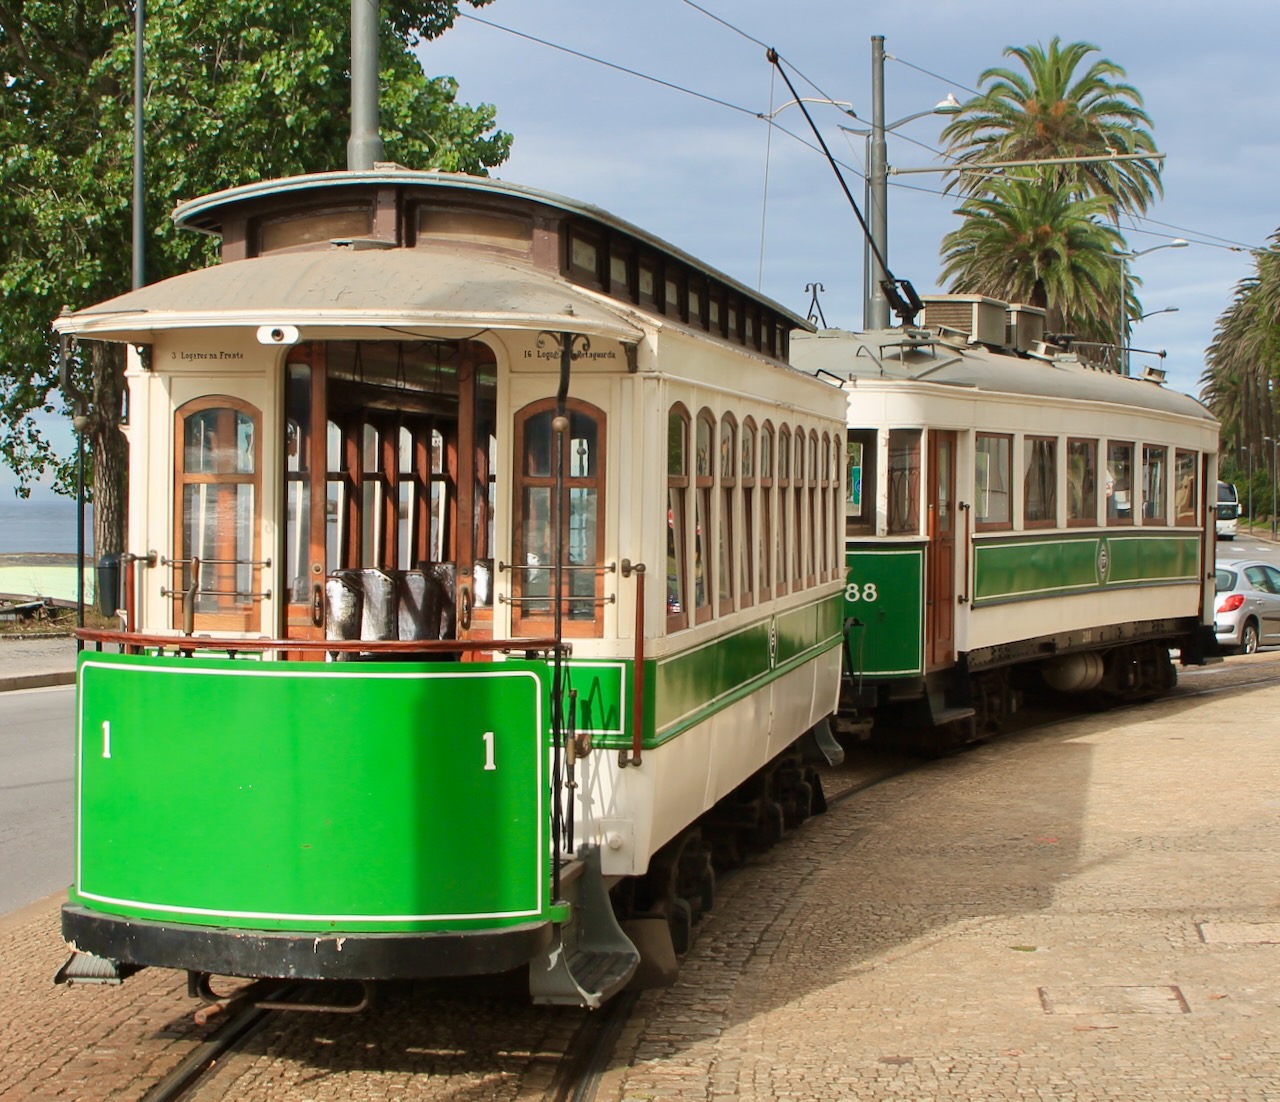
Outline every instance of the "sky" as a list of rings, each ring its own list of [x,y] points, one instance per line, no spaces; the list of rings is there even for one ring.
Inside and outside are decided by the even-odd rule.
[[[512,157],[492,175],[598,206],[679,247],[803,316],[810,311],[809,285],[821,284],[821,314],[832,327],[861,327],[863,235],[830,167],[814,149],[805,119],[759,43],[775,47],[800,95],[852,103],[856,121],[827,103],[808,106],[860,204],[865,141],[838,127],[864,127],[871,114],[871,35],[885,37],[885,121],[928,110],[951,93],[962,101],[974,94],[983,69],[1020,63],[1002,56],[1005,47],[1062,40],[1091,42],[1141,92],[1163,162],[1164,196],[1139,221],[1123,226],[1131,251],[1152,251],[1130,262],[1145,312],[1177,307],[1133,325],[1132,346],[1168,352],[1164,360],[1134,352],[1133,368],[1163,363],[1172,388],[1196,395],[1216,321],[1253,265],[1248,249],[1263,247],[1280,222],[1274,182],[1280,178],[1280,117],[1273,58],[1280,17],[1275,0],[1242,0],[1210,6],[1202,0],[983,0],[910,0],[874,5],[843,0],[698,0],[697,8],[686,0],[496,0],[477,10],[464,4],[456,27],[418,51],[428,74],[456,77],[459,102],[495,104],[499,126],[515,135]],[[889,192],[889,268],[923,294],[941,289],[940,239],[957,225],[954,197],[941,194],[941,173],[891,176]],[[946,119],[928,116],[903,125],[888,137],[888,163],[895,168],[941,167],[937,139]],[[1192,243],[1184,248],[1158,248],[1180,237]],[[0,494],[13,478],[0,467]],[[609,62],[630,74],[566,51]],[[758,116],[777,112],[773,127]]]
[[[499,126],[515,135],[512,157],[492,175],[594,204],[655,234],[801,314],[809,311],[807,285],[819,283],[823,316],[833,327],[862,327],[862,232],[828,163],[779,127],[815,144],[797,107],[782,108],[772,127],[762,118],[793,98],[758,43],[775,47],[800,95],[852,103],[859,121],[826,104],[808,105],[860,205],[865,140],[844,134],[838,126],[865,127],[871,115],[871,35],[885,36],[885,121],[928,110],[951,93],[962,101],[972,97],[983,69],[1021,64],[1002,55],[1007,46],[1083,41],[1120,66],[1143,97],[1164,162],[1164,195],[1140,221],[1122,226],[1131,251],[1157,250],[1130,261],[1144,311],[1178,308],[1133,325],[1132,347],[1167,351],[1168,386],[1196,394],[1216,321],[1253,265],[1247,249],[1263,247],[1280,222],[1274,182],[1280,178],[1280,136],[1273,54],[1280,18],[1274,0],[1243,0],[1210,6],[1202,0],[1075,0],[1071,3],[1018,0],[912,0],[874,5],[846,0],[697,0],[497,0],[479,9],[467,7],[451,32],[419,50],[426,72],[456,77],[461,102],[495,104]],[[889,180],[889,268],[924,293],[940,290],[940,239],[957,225],[954,196],[942,195],[942,174],[903,174]],[[888,137],[888,163],[899,168],[941,167],[938,137],[946,118],[928,116],[904,125]],[[481,23],[481,19],[561,47],[556,49]],[[653,80],[611,69],[565,50],[607,61]],[[1161,360],[1134,352],[1134,370]],[[1179,238],[1193,243],[1184,248],[1156,248]]]

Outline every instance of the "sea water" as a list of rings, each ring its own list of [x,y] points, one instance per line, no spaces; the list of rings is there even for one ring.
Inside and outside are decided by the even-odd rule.
[[[75,554],[77,547],[77,509],[74,500],[23,500],[0,494],[0,554],[46,552]],[[85,538],[86,554],[92,555],[93,532],[91,507],[85,507]]]

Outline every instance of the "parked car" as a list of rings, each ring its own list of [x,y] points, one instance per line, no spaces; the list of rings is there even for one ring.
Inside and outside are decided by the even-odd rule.
[[[1260,645],[1280,643],[1280,569],[1259,560],[1217,561],[1215,573],[1215,631],[1219,644],[1230,653],[1254,653]]]

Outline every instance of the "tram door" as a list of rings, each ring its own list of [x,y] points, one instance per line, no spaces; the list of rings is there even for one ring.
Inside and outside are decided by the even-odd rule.
[[[284,637],[294,639],[324,638],[326,554],[326,442],[325,363],[322,348],[306,344],[292,350],[285,368],[285,539],[283,584],[287,586]]]
[[[284,557],[289,589],[285,617],[286,638],[322,638],[325,632],[326,580],[335,571],[367,571],[363,581],[393,586],[392,600],[408,573],[439,599],[417,598],[424,612],[412,638],[492,638],[493,525],[496,459],[496,367],[489,349],[469,342],[336,341],[298,346],[286,364],[286,512]],[[396,615],[380,639],[404,634]]]
[[[948,664],[954,659],[955,577],[955,470],[956,433],[952,431],[930,431],[928,448],[929,494],[928,504],[929,546],[926,586],[926,605],[927,667],[932,668]]]

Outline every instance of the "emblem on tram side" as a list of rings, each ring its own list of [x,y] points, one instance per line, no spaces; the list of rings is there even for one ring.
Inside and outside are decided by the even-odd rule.
[[[1109,554],[1107,541],[1103,538],[1099,543],[1096,564],[1099,581],[1104,584],[1108,581],[1109,560]]]

